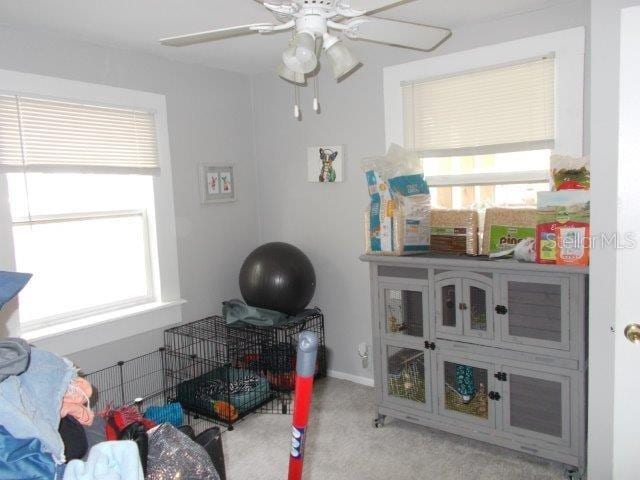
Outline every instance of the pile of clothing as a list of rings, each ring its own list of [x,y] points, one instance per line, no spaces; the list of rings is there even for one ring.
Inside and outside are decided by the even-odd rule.
[[[125,407],[95,415],[90,406],[92,386],[82,378],[69,360],[46,351],[31,347],[23,339],[11,338],[0,341],[0,479],[7,480],[130,480],[184,478],[196,478],[204,480],[220,480],[211,456],[204,442],[211,442],[211,434],[198,438],[188,428],[181,430],[167,423],[158,424],[144,417],[135,407]]]

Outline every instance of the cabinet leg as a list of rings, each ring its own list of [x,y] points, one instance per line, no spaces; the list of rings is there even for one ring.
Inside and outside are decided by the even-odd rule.
[[[386,417],[385,415],[378,414],[378,416],[374,419],[373,424],[374,427],[377,428],[382,428],[384,425]]]
[[[566,467],[565,469],[565,473],[564,478],[567,480],[582,480],[584,476],[584,474],[583,470],[575,467]]]

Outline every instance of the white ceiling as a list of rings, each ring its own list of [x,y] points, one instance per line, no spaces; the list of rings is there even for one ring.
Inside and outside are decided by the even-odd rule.
[[[157,39],[164,37],[263,21],[273,21],[273,16],[254,0],[0,0],[0,24],[11,27],[37,29],[91,42],[153,53],[172,59],[247,73],[257,73],[272,69],[276,59],[287,43],[287,34],[263,36],[257,35],[228,39],[223,41],[180,48],[159,46]],[[389,18],[446,27],[455,30],[469,24],[490,21],[498,18],[551,7],[559,4],[570,3],[576,0],[413,0],[408,3],[386,11],[379,15]],[[368,47],[365,42],[357,42],[354,51]]]

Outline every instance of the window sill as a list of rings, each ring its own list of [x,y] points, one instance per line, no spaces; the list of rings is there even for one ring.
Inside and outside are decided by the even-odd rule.
[[[167,327],[182,322],[181,307],[187,301],[180,299],[172,301],[148,303],[51,326],[24,332],[21,337],[39,347],[53,352],[60,355],[67,355],[161,328]]]

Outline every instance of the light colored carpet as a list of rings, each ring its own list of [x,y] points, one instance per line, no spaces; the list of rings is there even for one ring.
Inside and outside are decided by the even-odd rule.
[[[419,479],[442,480],[559,480],[564,477],[562,465],[439,431],[388,418],[385,427],[377,430],[372,425],[374,414],[374,389],[335,379],[324,379],[316,383],[304,468],[304,480],[374,480]],[[286,480],[291,436],[291,416],[271,414],[266,415],[252,415],[237,425],[234,431],[223,434],[228,480]]]

